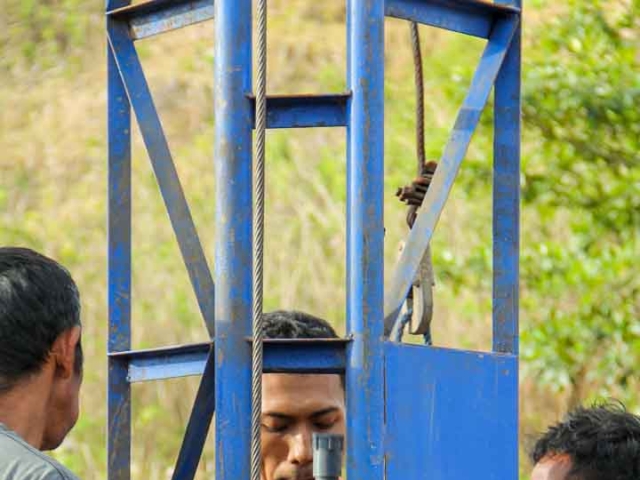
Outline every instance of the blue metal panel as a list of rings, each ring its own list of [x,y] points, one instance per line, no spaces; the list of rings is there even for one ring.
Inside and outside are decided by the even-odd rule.
[[[264,373],[345,373],[345,352],[348,340],[266,340],[264,346]],[[196,375],[202,375],[212,343],[195,344],[144,350],[120,352],[110,356],[124,362],[129,366],[127,380],[131,383]]]
[[[518,479],[517,360],[515,356],[478,353],[387,343],[385,347],[387,440],[386,438],[387,480],[441,480],[464,479],[493,480],[514,480]]]
[[[108,315],[109,319],[108,352],[127,350],[131,348],[131,175],[130,106],[111,51],[108,51],[108,193]],[[131,426],[131,398],[130,387],[126,379],[127,371],[126,364],[117,360],[109,360],[108,369],[108,474],[110,480],[127,480],[130,476]]]
[[[346,110],[349,94],[339,94],[335,95],[310,95],[288,96],[271,96],[267,98],[267,127],[272,129],[287,128],[330,127],[346,126]],[[251,96],[252,106],[252,113],[255,108],[255,99]]]
[[[432,182],[423,201],[426,208],[421,209],[413,227],[409,234],[394,275],[393,281],[385,299],[385,335],[389,335],[397,318],[416,273],[421,259],[429,243],[436,224],[443,209],[482,112],[490,94],[518,23],[518,17],[512,16],[497,21],[481,59],[462,107],[458,114],[454,128]]]
[[[172,477],[173,480],[190,480],[194,478],[199,463],[215,409],[215,357],[214,352],[210,351],[207,358],[203,374],[190,417]]]
[[[213,0],[198,0],[194,1],[178,0],[157,0],[129,6],[108,11],[108,15],[115,19],[128,22],[130,26],[131,36],[134,40],[145,38],[212,19],[214,9]]]
[[[520,109],[521,47],[521,28],[519,25],[495,83],[494,142],[493,232],[493,349],[497,352],[518,353],[519,279],[519,218],[520,196]],[[507,2],[521,8],[521,1],[512,0]]]
[[[215,119],[216,238],[215,275],[218,292],[215,308],[216,328],[215,354],[216,358],[216,479],[221,480],[248,480],[250,473],[251,379],[251,349],[245,338],[251,334],[252,300],[252,117],[251,102],[248,97],[251,91],[252,39],[251,0],[220,0],[215,3]]]
[[[214,285],[211,275],[176,169],[139,60],[132,41],[128,36],[126,24],[120,21],[110,20],[109,38],[121,76],[124,82],[144,140],[176,237],[210,337],[214,337]]]
[[[347,85],[352,94],[348,108],[347,197],[347,334],[353,340],[347,349],[347,476],[351,480],[382,480],[384,475],[384,458],[383,454],[384,422],[382,414],[384,406],[383,377],[383,254],[384,100],[384,0],[348,0],[347,5],[348,27],[347,37],[348,73]]]

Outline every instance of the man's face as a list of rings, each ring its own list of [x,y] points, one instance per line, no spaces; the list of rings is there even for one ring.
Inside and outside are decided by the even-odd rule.
[[[557,455],[548,455],[541,459],[535,466],[532,472],[531,480],[567,480],[569,474],[572,468],[572,463],[570,458],[568,455],[561,454]]]
[[[344,391],[339,375],[264,374],[263,378],[262,399],[262,455],[263,461],[262,480],[312,480],[312,433],[317,432],[345,434],[345,404]]]

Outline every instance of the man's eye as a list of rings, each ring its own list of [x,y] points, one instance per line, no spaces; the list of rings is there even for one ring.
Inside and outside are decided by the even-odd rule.
[[[269,424],[263,423],[262,425],[263,429],[270,433],[280,433],[284,432],[288,428],[288,424],[285,423],[281,424]]]
[[[314,425],[316,429],[321,430],[328,430],[332,428],[334,426],[336,422],[334,421],[326,421],[322,422],[315,422]]]

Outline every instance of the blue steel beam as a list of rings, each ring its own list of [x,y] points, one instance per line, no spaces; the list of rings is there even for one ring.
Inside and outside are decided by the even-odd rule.
[[[384,290],[383,239],[384,117],[384,2],[380,0],[347,0],[347,85],[352,94],[348,108],[347,149],[347,335],[352,341],[347,348],[346,398],[347,402],[347,479],[352,480],[382,480],[384,476],[384,431],[383,298]]]
[[[214,83],[215,149],[214,153],[215,175],[215,277],[218,293],[215,306],[216,336],[215,346],[216,376],[215,400],[216,404],[215,434],[216,442],[216,480],[248,480],[250,475],[251,385],[251,348],[245,338],[251,335],[252,303],[252,129],[253,121],[251,103],[248,97],[252,89],[252,0],[220,0],[215,3],[215,26]]]
[[[292,128],[325,127],[339,127],[346,126],[346,112],[347,104],[350,94],[308,95],[286,96],[271,96],[267,98],[267,128],[273,129]],[[252,118],[254,117],[255,99],[250,97],[252,104]]]
[[[495,83],[493,204],[493,350],[497,352],[518,354],[519,317],[519,222],[520,196],[520,134],[521,30],[521,26],[518,26]],[[521,0],[503,0],[502,2],[521,8]]]
[[[265,353],[263,372],[268,373],[345,373],[345,353],[348,340],[280,340],[266,339],[264,345]],[[208,342],[195,344],[144,350],[131,351],[112,353],[112,358],[125,363],[128,367],[127,381],[131,383],[196,375],[202,375],[212,343]]]
[[[346,361],[346,350],[349,344],[349,340],[339,339],[307,339],[296,340],[280,339],[276,340],[264,339],[264,359],[263,372],[268,373],[316,373],[321,374],[344,373]]]
[[[387,16],[413,21],[435,27],[483,38],[488,38],[494,21],[505,14],[515,13],[519,10],[511,6],[477,0],[385,0],[385,12]],[[155,0],[153,1],[111,10],[107,13],[114,18],[129,21],[133,38],[137,40],[212,19],[214,10],[214,0]]]
[[[138,40],[212,19],[214,9],[213,0],[198,0],[194,1],[180,0],[154,0],[154,1],[113,9],[106,13],[112,18],[129,23],[132,40]]]
[[[113,56],[110,49],[107,53],[108,61],[108,219],[108,316],[109,322],[107,351],[111,353],[131,349],[131,172],[130,105]],[[108,479],[126,480],[130,478],[131,438],[131,393],[128,381],[126,364],[115,359],[108,359],[108,429],[107,433],[108,465]]]
[[[143,71],[133,43],[129,37],[125,23],[109,19],[109,42],[138,122],[166,207],[176,237],[205,323],[211,339],[214,335],[214,284],[177,172]]]
[[[431,26],[482,38],[489,38],[495,21],[507,15],[517,13],[518,9],[508,6],[496,4],[478,0],[385,0],[385,11],[387,16],[408,20]]]
[[[495,80],[508,50],[514,33],[519,23],[518,17],[514,15],[497,21],[474,76],[471,86],[456,119],[455,125],[433,179],[424,199],[424,204],[409,234],[394,275],[391,287],[388,291],[385,300],[385,337],[390,334],[415,276],[423,253],[429,245],[433,232],[447,199],[478,122],[491,92]]]
[[[215,409],[215,359],[214,352],[210,350],[207,356],[201,381],[194,403],[172,477],[173,480],[193,480],[199,463]]]
[[[198,375],[203,373],[211,346],[210,342],[190,345],[119,353],[113,356],[127,362],[128,368],[127,379],[130,383]]]

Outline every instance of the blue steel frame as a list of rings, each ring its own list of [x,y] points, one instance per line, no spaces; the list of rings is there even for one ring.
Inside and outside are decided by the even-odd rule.
[[[249,479],[252,245],[252,133],[253,125],[251,0],[154,0],[136,6],[127,0],[107,0],[109,180],[108,199],[108,302],[109,306],[108,371],[108,479],[127,480],[131,475],[131,383],[190,375],[203,375],[172,478],[193,479],[207,433],[216,409],[216,479],[227,480]],[[517,426],[517,396],[520,122],[520,0],[504,0],[492,3],[476,0],[347,0],[347,94],[269,97],[267,128],[347,127],[347,338],[333,341],[266,341],[264,367],[265,372],[346,373],[348,418],[347,473],[349,479],[380,480],[398,468],[385,467],[387,450],[394,448],[385,431],[385,397],[390,395],[384,378],[401,358],[423,358],[421,353],[387,341],[388,327],[395,323],[422,254],[427,247],[491,90],[495,88],[493,240],[494,261],[493,302],[493,353],[486,354],[474,367],[488,375],[503,364],[511,376],[505,404],[516,406],[507,428]],[[489,40],[422,209],[409,238],[391,287],[384,293],[383,276],[384,19],[387,15]],[[134,41],[214,18],[215,24],[215,138],[216,212],[215,271],[211,276],[135,47]],[[131,109],[135,114],[210,337],[207,343],[141,351],[131,351]],[[446,352],[422,346],[432,359],[442,359],[450,368],[475,362],[473,354],[461,352],[449,359]],[[512,473],[518,455],[505,459]]]

